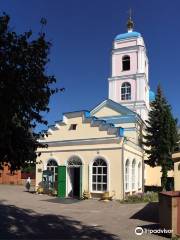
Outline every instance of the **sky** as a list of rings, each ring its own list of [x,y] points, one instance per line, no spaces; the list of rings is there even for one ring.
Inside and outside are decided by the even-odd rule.
[[[180,13],[179,15],[180,4],[180,0],[153,0],[149,1],[143,0],[51,0],[33,0],[29,1],[19,0],[0,0],[0,5],[1,13],[5,12],[9,14],[11,18],[11,25],[16,31],[20,33],[31,29],[36,37],[41,28],[40,23],[40,19],[44,16],[47,20],[47,24],[45,30],[47,38],[52,42],[52,47],[50,53],[50,62],[47,67],[48,73],[55,75],[58,87],[65,87],[65,92],[57,94],[50,99],[50,113],[42,113],[51,125],[62,117],[62,113],[80,110],[90,110],[108,97],[108,77],[110,77],[111,69],[110,60],[113,40],[117,34],[126,32],[126,23],[128,15],[128,9],[132,8],[132,15],[135,25],[135,30],[141,33],[144,39],[146,45],[149,61],[149,79],[151,90],[155,91],[159,82],[163,88],[164,94],[171,105],[174,116],[180,119],[180,63],[179,59],[180,53]]]

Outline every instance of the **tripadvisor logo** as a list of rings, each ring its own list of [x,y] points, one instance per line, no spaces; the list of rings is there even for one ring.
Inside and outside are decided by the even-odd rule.
[[[140,236],[141,235],[144,233],[147,234],[155,234],[159,233],[166,234],[170,234],[174,231],[173,230],[167,229],[163,228],[165,229],[148,229],[144,228],[144,229],[141,227],[136,227],[135,230],[135,234]]]
[[[135,230],[135,234],[138,235],[142,235],[143,233],[144,232],[142,227],[136,227]]]

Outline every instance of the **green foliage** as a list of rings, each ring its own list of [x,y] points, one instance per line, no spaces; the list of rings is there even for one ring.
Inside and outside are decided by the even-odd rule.
[[[35,173],[35,164],[27,164],[29,165],[25,166],[21,169],[22,172],[29,173]]]
[[[9,164],[12,171],[21,168],[28,162],[34,162],[36,158],[36,149],[44,146],[37,141],[42,134],[34,131],[37,123],[47,125],[47,121],[43,117],[43,112],[49,112],[49,107],[48,106],[51,95],[59,91],[58,89],[49,87],[56,82],[55,76],[47,75],[46,66],[49,61],[48,57],[51,45],[51,43],[45,40],[45,34],[41,32],[37,37],[32,39],[32,32],[30,31],[20,34],[18,34],[12,30],[9,26],[10,17],[5,14],[0,17],[0,107],[1,111],[0,126],[0,167],[2,167],[5,162]]]
[[[148,192],[146,193],[140,193],[127,196],[126,196],[125,200],[122,200],[121,203],[135,203],[150,202],[157,202],[158,200],[158,193],[156,192]]]
[[[151,105],[151,109],[149,113],[149,118],[147,122],[146,129],[146,135],[142,136],[144,137],[143,143],[145,151],[148,155],[148,161],[145,162],[152,167],[161,166],[162,176],[162,186],[165,190],[167,179],[167,172],[173,168],[172,154],[177,146],[178,139],[177,126],[177,120],[173,118],[170,105],[167,102],[165,98],[162,93],[160,86],[158,86],[157,92],[156,96],[155,101],[153,101]]]

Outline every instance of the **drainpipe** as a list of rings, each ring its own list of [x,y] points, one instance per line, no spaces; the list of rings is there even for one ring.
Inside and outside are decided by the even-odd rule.
[[[124,184],[124,144],[126,139],[124,136],[122,140],[123,141],[122,144],[122,186],[123,200],[125,199],[125,195]]]

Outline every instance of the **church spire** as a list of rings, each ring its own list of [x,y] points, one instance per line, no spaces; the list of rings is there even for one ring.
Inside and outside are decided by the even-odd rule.
[[[131,17],[132,13],[132,11],[133,10],[129,9],[129,15],[127,23],[127,28],[128,32],[132,32],[133,31],[134,23],[132,20],[132,15]]]

